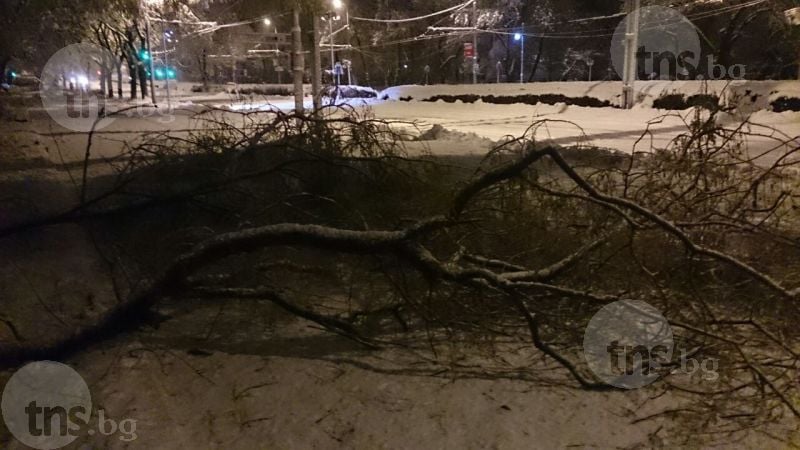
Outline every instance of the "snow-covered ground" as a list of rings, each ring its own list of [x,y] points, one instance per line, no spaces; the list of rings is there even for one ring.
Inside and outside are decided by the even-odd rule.
[[[753,156],[770,151],[771,159],[785,148],[777,148],[779,141],[793,141],[800,144],[800,112],[775,113],[767,109],[770,102],[779,97],[800,97],[800,81],[745,82],[674,82],[656,81],[637,83],[640,100],[632,110],[625,110],[613,107],[595,108],[564,105],[489,104],[479,101],[472,103],[423,102],[434,95],[455,95],[474,94],[487,95],[560,94],[570,97],[590,96],[617,104],[622,84],[614,82],[590,83],[586,82],[513,84],[404,86],[385,89],[376,100],[349,100],[350,105],[367,108],[378,118],[397,122],[400,128],[426,130],[435,125],[493,140],[522,135],[536,122],[546,121],[536,128],[536,137],[565,145],[583,143],[627,152],[647,150],[651,147],[664,147],[678,135],[686,131],[694,113],[690,111],[671,111],[652,109],[652,101],[665,93],[680,93],[688,95],[708,93],[727,98],[742,97],[742,106],[736,114],[722,115],[723,125],[737,128],[745,119],[752,123],[744,129],[755,134],[748,139],[748,149]],[[254,99],[232,105],[238,111],[273,109],[290,110],[295,106],[291,99],[275,99],[268,101]],[[434,149],[436,153],[455,154],[474,153],[473,149],[453,145]],[[397,100],[411,97],[411,101]]]
[[[622,82],[549,82],[518,84],[511,83],[468,85],[430,85],[426,86],[412,85],[393,87],[382,91],[381,97],[387,96],[391,101],[409,97],[418,101],[430,98],[437,95],[463,95],[470,94],[504,96],[559,94],[571,97],[593,97],[603,101],[608,101],[614,105],[619,105],[622,89]],[[663,95],[675,93],[689,95],[704,93],[722,97],[736,95],[750,98],[757,94],[756,105],[760,108],[765,108],[769,102],[781,96],[800,97],[800,81],[743,81],[638,81],[635,86],[639,106],[652,107],[653,101]]]
[[[509,136],[522,136],[534,122],[545,120],[536,130],[536,138],[566,145],[570,145],[578,142],[625,152],[648,150],[652,146],[663,148],[678,135],[687,131],[687,123],[692,120],[692,112],[669,112],[643,108],[624,110],[612,108],[590,108],[562,105],[535,105],[454,104],[413,102],[383,102],[370,105],[376,116],[384,119],[409,122],[423,130],[437,124],[449,129],[477,135],[494,140]],[[748,117],[752,124],[749,130],[765,135],[752,137],[749,141],[749,150],[754,154],[772,149],[777,143],[776,138],[783,140],[794,139],[800,145],[800,113],[777,113],[758,111]],[[742,117],[727,116],[724,123],[732,128],[741,124]],[[774,133],[769,127],[777,128],[782,135]],[[451,153],[460,153],[457,148],[453,148]]]
[[[97,448],[363,448],[367,449],[488,448],[645,448],[671,445],[669,441],[647,442],[646,434],[659,426],[658,422],[632,423],[654,411],[638,409],[648,389],[616,394],[593,394],[566,387],[543,386],[526,381],[502,379],[449,378],[447,370],[432,376],[398,368],[392,356],[384,353],[366,359],[331,336],[321,336],[301,321],[290,324],[297,334],[275,329],[263,341],[235,348],[215,348],[214,342],[157,341],[155,332],[144,332],[92,349],[70,362],[88,381],[96,404],[102,406],[113,419],[137,419],[137,440],[122,442],[119,436],[95,436],[80,443]],[[455,133],[442,133],[439,140],[422,143],[437,154],[480,153],[506,135],[521,135],[536,121],[547,120],[537,131],[537,137],[567,144],[581,140],[630,153],[647,128],[651,129],[639,146],[664,145],[685,129],[692,112],[673,113],[651,109],[646,99],[674,90],[692,94],[699,85],[656,82],[641,85],[648,94],[634,110],[551,105],[444,104],[418,101],[429,95],[470,93],[475,88],[488,95],[559,93],[570,96],[592,96],[613,101],[620,87],[613,83],[537,83],[524,86],[511,85],[400,87],[385,91],[391,100],[351,100],[350,105],[371,110],[377,118],[399,121],[396,126],[424,133],[437,124]],[[89,269],[103,264],[63,245],[93,247],[73,236],[55,236],[53,246],[43,246],[38,256],[15,261],[22,273],[40,274],[32,280],[49,295],[64,293],[64,281],[42,269],[46,263],[72,268],[70,282],[98,287]],[[95,137],[94,157],[114,156],[143,132],[187,133],[201,125],[192,117],[197,105],[169,116],[122,117]],[[24,130],[25,143],[36,156],[57,163],[82,159],[87,135],[52,127],[40,113],[26,123],[5,124],[2,133]],[[181,104],[205,103],[244,110],[277,108],[288,111],[295,106],[290,98],[254,96],[243,101],[227,93],[195,94],[181,86],[174,99]],[[750,120],[777,128],[780,134],[757,127],[753,130],[800,143],[800,113],[775,113],[754,108]],[[784,95],[800,97],[800,83],[794,82],[759,83],[757,92],[769,99]],[[759,441],[744,441],[723,448],[789,448],[785,445],[765,438]],[[776,140],[763,135],[749,139],[750,151],[768,150]],[[777,425],[775,433],[791,440],[789,426]],[[743,117],[727,116],[725,122],[735,126]],[[418,100],[407,102],[391,99],[410,96]],[[209,353],[190,352],[196,345]],[[56,136],[39,136],[50,132],[62,133]],[[97,294],[111,299],[110,292]]]
[[[456,95],[478,92],[485,95],[562,94],[571,97],[591,96],[615,102],[621,88],[620,82],[588,83],[584,82],[515,84],[407,86],[390,88],[380,93],[378,99],[349,99],[347,104],[370,111],[377,118],[396,122],[397,128],[423,133],[437,124],[453,131],[475,135],[476,140],[452,142],[430,142],[428,150],[436,154],[469,154],[485,152],[488,140],[495,141],[506,136],[521,136],[533,123],[544,121],[536,130],[536,137],[565,145],[584,143],[626,152],[665,146],[679,134],[685,132],[693,111],[669,111],[652,109],[652,100],[665,92],[679,92],[690,95],[702,92],[739,92],[747,95],[746,105],[735,114],[721,117],[725,125],[736,128],[745,118],[751,122],[749,130],[755,134],[748,139],[748,150],[753,155],[769,152],[768,160],[777,157],[786,148],[776,145],[781,141],[800,143],[800,112],[775,113],[768,110],[768,102],[780,96],[800,97],[800,81],[763,82],[711,82],[707,84],[696,82],[637,82],[641,102],[630,111],[611,107],[595,108],[564,105],[489,104],[479,101],[473,104],[420,101],[438,94]],[[192,116],[207,106],[241,112],[277,110],[290,111],[295,107],[291,97],[253,95],[240,97],[224,92],[205,94],[191,93],[191,83],[181,83],[173,99],[177,109],[170,111],[143,108],[141,113],[119,118],[96,135],[92,156],[107,157],[116,155],[143,133],[166,133],[179,136],[203,125]],[[22,142],[32,154],[55,163],[80,160],[84,156],[86,135],[50,125],[45,110],[32,108],[27,112],[28,123],[4,123],[3,133],[21,132]],[[232,121],[241,120],[234,112],[227,117]],[[311,97],[305,97],[306,108],[312,107]],[[413,97],[412,101],[392,100]],[[412,145],[412,152],[420,146]]]

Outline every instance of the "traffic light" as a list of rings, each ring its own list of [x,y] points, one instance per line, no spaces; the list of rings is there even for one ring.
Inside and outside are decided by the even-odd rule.
[[[140,60],[145,61],[149,61],[150,59],[150,53],[145,48],[141,48],[143,49],[140,49],[139,54]]]

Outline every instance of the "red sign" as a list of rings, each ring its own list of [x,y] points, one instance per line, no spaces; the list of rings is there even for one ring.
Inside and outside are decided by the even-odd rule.
[[[467,58],[472,58],[476,55],[475,54],[474,48],[472,43],[465,43],[464,46],[464,57]]]

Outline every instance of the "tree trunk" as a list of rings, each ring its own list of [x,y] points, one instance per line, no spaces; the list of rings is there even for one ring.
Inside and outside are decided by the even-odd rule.
[[[537,72],[544,46],[545,39],[541,38],[539,40],[539,44],[536,58],[529,77],[528,82],[532,82],[534,80],[536,72]]]
[[[113,59],[108,67],[108,71],[103,74],[106,78],[106,82],[108,95],[108,98],[114,98],[114,91],[113,78],[114,64]]]
[[[131,74],[130,85],[130,100],[137,100],[137,89],[136,68],[136,64],[129,64],[129,73]]]
[[[107,87],[107,78],[108,70],[107,68],[104,64],[101,68],[100,73],[100,90],[103,96],[107,95],[108,90]]]
[[[800,50],[798,50],[797,65],[797,80],[800,81]]]
[[[207,60],[207,51],[204,47],[202,54],[201,67],[202,75],[203,91],[208,93],[209,89],[208,83]]]
[[[147,85],[148,81],[147,74],[143,63],[138,64],[138,76],[140,84],[141,98],[146,100],[148,93]]]
[[[116,63],[117,79],[117,92],[118,98],[123,99],[123,93],[122,70],[122,66],[123,62],[121,57]]]
[[[0,83],[5,82],[6,82],[6,76],[8,64],[10,60],[11,59],[7,57],[4,57],[0,58]]]

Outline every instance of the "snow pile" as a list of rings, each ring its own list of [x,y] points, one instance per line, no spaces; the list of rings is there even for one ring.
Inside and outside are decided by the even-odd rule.
[[[411,85],[392,87],[381,92],[378,97],[389,100],[409,100],[420,101],[440,96],[462,96],[466,95],[495,96],[561,95],[573,98],[590,97],[616,105],[620,104],[622,82],[547,82],[519,84],[508,83],[500,84],[456,85]],[[731,99],[735,97],[746,99],[757,109],[766,109],[770,107],[770,103],[782,97],[800,97],[800,81],[754,81],[745,80],[737,81],[640,81],[635,84],[638,95],[637,103],[644,107],[652,107],[654,101],[663,96],[673,94],[682,94],[688,96],[704,94]]]
[[[463,132],[448,129],[438,124],[436,124],[425,131],[420,133],[417,139],[404,143],[405,149],[411,154],[427,154],[439,156],[470,155],[484,155],[490,151],[496,145],[495,141],[471,132]],[[418,129],[412,130],[404,130],[412,133],[421,131]]]

